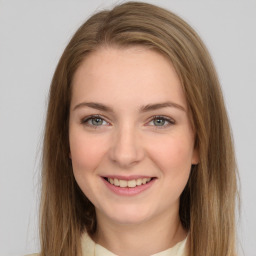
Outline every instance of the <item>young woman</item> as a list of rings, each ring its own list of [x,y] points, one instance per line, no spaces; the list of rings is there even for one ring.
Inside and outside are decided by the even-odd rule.
[[[41,208],[41,256],[83,256],[102,255],[141,256],[145,255],[212,256],[236,256],[235,235],[235,203],[237,191],[236,178],[236,168],[231,135],[227,116],[219,83],[212,61],[203,43],[193,29],[183,20],[167,10],[145,3],[128,2],[117,6],[112,11],[103,11],[94,15],[79,28],[66,48],[59,62],[52,81],[44,139]]]

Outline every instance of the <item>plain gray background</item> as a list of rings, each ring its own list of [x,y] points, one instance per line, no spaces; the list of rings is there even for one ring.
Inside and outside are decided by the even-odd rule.
[[[7,256],[21,255],[38,251],[38,235],[37,212],[39,193],[40,162],[43,128],[49,85],[58,60],[64,48],[75,31],[92,13],[106,7],[110,7],[118,1],[54,0],[0,0],[0,256]],[[256,7],[256,1],[242,0],[169,0],[148,1],[157,4],[177,13],[196,29],[208,47],[215,63],[220,78],[233,131],[241,182],[242,213],[238,225],[239,240],[246,256],[256,256],[256,182],[256,113]]]

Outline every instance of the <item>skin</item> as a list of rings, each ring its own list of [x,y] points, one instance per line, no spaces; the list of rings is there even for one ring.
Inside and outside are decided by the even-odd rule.
[[[195,135],[189,120],[189,114],[185,97],[178,77],[171,63],[162,55],[152,50],[139,47],[134,47],[123,49],[108,47],[102,47],[95,52],[87,56],[75,73],[72,85],[72,96],[70,108],[69,138],[70,142],[70,151],[75,179],[85,195],[90,199],[96,209],[98,229],[93,239],[114,253],[120,255],[150,255],[168,249],[186,237],[187,232],[182,228],[179,217],[179,198],[188,180],[192,164],[198,164],[198,153],[194,146]],[[117,195],[107,187],[102,178],[115,175],[126,177],[133,175],[155,177],[154,181],[148,189],[134,196]],[[171,102],[171,106],[154,109],[141,113],[141,107],[150,104],[162,103]],[[92,106],[88,106],[84,103],[93,102],[103,104],[111,108],[113,112],[97,109]],[[87,120],[92,115],[99,115],[99,117]]]

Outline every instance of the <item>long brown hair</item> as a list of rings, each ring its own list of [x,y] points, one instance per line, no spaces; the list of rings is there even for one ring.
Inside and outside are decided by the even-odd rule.
[[[174,66],[181,81],[191,114],[191,121],[196,132],[196,146],[199,152],[200,161],[198,165],[192,166],[190,178],[180,198],[180,218],[183,225],[190,233],[191,238],[189,252],[189,256],[234,256],[236,252],[235,239],[235,212],[237,189],[236,167],[231,132],[218,78],[210,56],[202,41],[193,29],[184,21],[174,14],[166,10],[150,4],[134,2],[129,2],[116,6],[112,10],[99,12],[87,20],[77,31],[66,48],[59,62],[52,80],[45,130],[43,153],[42,186],[40,226],[41,248],[41,256],[74,255],[81,255],[80,237],[83,232],[94,233],[97,227],[94,207],[81,191],[74,178],[69,153],[69,116],[70,100],[72,92],[72,79],[77,68],[87,55],[101,47],[107,46],[124,48],[136,45],[152,48],[167,57]]]

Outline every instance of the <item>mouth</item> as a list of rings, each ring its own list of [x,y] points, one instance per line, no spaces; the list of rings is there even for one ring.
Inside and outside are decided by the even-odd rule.
[[[120,179],[116,178],[112,178],[104,177],[105,180],[112,185],[116,187],[125,188],[132,188],[139,187],[145,185],[149,183],[155,179],[156,179],[156,177],[142,178],[127,180]]]

